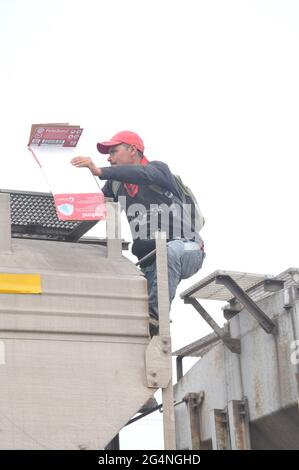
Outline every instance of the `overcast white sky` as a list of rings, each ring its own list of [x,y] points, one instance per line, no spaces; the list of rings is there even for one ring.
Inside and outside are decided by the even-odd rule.
[[[0,188],[48,191],[48,187],[26,146],[32,122],[68,122],[81,125],[84,129],[78,153],[94,157],[102,167],[104,158],[97,154],[95,145],[98,140],[106,140],[119,130],[128,129],[138,132],[144,140],[148,158],[167,162],[174,173],[179,173],[196,194],[206,219],[206,226],[203,230],[207,254],[203,271],[181,285],[180,291],[216,269],[222,269],[277,274],[291,266],[298,266],[298,205],[299,43],[299,3],[295,0],[83,0],[0,0],[1,80],[1,157]],[[180,300],[175,300],[171,314],[174,350],[210,332],[190,305],[185,307]],[[161,448],[162,429],[158,415],[122,434],[121,448]],[[220,322],[219,312],[213,304],[212,309]]]

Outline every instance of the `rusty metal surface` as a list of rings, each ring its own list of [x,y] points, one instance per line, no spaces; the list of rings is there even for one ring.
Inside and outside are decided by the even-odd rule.
[[[228,415],[226,409],[213,409],[210,414],[211,432],[212,436],[213,450],[230,450],[229,428]]]
[[[229,427],[231,450],[248,450],[251,448],[250,439],[249,424],[248,405],[247,400],[231,400],[228,404]]]
[[[204,391],[199,393],[188,393],[183,399],[187,406],[190,423],[191,441],[191,450],[201,450],[201,409],[202,403],[204,399]]]

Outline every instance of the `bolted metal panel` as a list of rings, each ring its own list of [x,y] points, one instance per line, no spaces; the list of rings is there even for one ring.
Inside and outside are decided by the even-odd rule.
[[[146,353],[145,359],[146,363],[146,372],[148,387],[155,388],[166,388],[170,381],[172,376],[171,349],[171,341],[170,337],[158,335],[153,337],[150,343],[147,348]]]

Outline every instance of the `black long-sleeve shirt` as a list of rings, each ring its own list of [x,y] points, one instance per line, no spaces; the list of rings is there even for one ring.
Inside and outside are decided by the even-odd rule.
[[[155,243],[154,234],[157,229],[166,231],[168,241],[174,238],[182,238],[182,223],[186,221],[183,217],[183,212],[179,211],[175,208],[176,200],[180,200],[181,196],[175,179],[167,164],[159,161],[153,161],[145,165],[118,165],[101,168],[102,172],[100,179],[107,180],[102,189],[105,196],[113,198],[115,201],[120,200],[122,208],[126,213],[131,229],[133,240],[132,252],[140,259],[155,248]],[[132,195],[125,184],[134,185],[138,185],[138,191]],[[150,186],[153,186],[161,188],[160,194]],[[199,241],[200,239],[199,235],[195,234],[193,238]],[[150,264],[153,260],[152,259],[142,265]],[[121,183],[115,185],[117,181]],[[170,210],[168,214],[166,208]]]
[[[152,161],[145,165],[113,165],[115,166],[101,168],[102,174],[100,177],[101,180],[108,180],[102,189],[103,192],[106,197],[115,197],[111,187],[111,180],[121,181],[121,182],[140,185],[157,185],[173,193],[178,197],[180,197],[176,182],[167,164],[159,161]]]

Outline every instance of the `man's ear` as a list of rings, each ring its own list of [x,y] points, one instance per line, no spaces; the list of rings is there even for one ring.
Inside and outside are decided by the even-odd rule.
[[[138,151],[136,146],[135,145],[131,145],[131,149],[130,153],[131,151],[131,157],[134,159],[137,155],[138,157]]]

